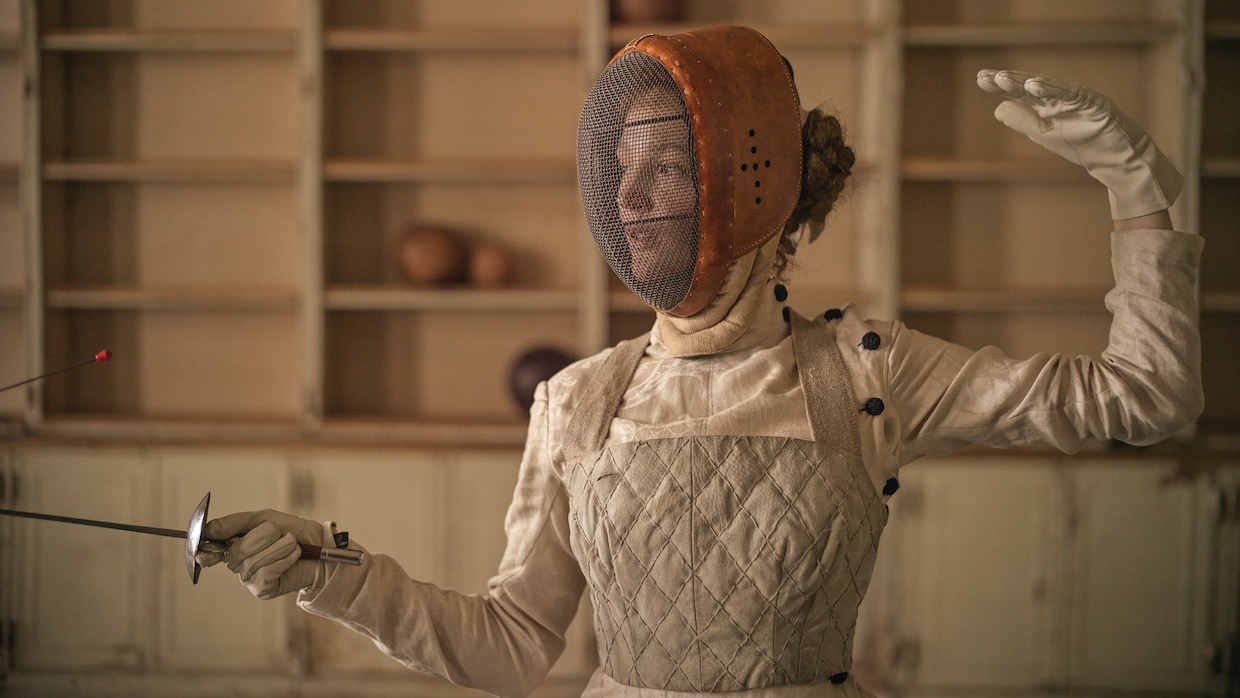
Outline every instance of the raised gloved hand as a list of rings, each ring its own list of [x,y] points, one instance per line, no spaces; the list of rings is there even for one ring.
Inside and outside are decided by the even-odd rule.
[[[1120,221],[1168,209],[1181,191],[1183,178],[1146,133],[1108,98],[1074,83],[1068,84],[1051,77],[1008,70],[981,70],[977,76],[977,84],[985,91],[1007,97],[994,111],[999,121],[1067,160],[1082,166],[1108,189],[1113,219]]]
[[[221,550],[201,549],[196,558],[205,567],[224,561],[253,595],[263,600],[308,588],[321,589],[326,582],[328,574],[327,564],[322,560],[302,560],[298,542],[320,547],[332,537],[322,524],[274,510],[263,510],[233,514],[209,521],[202,529],[203,539],[228,540],[227,548]]]

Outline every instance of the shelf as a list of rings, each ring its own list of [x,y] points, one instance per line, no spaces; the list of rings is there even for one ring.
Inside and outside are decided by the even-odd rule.
[[[241,290],[237,289],[149,289],[108,287],[104,288],[52,289],[47,292],[47,304],[50,308],[93,310],[181,311],[294,311],[298,306],[298,296],[295,291],[268,289]]]
[[[331,29],[324,32],[325,49],[339,51],[450,51],[454,52],[575,51],[579,45],[578,31],[574,28],[551,28],[514,30],[498,28],[490,29],[387,30],[371,29]]]
[[[1142,44],[1168,42],[1175,38],[1179,29],[1178,25],[1166,23],[1133,24],[1129,23],[1006,25],[915,25],[904,28],[904,41],[907,46],[920,47],[943,47],[948,48],[990,46],[998,47],[1056,45]]]
[[[789,286],[789,304],[804,313],[814,314],[849,303],[864,305],[873,300],[873,294],[860,289],[840,288],[810,288]],[[612,312],[653,312],[652,309],[626,288],[613,288],[609,290],[608,305]]]
[[[901,308],[905,312],[940,313],[1107,313],[1103,298],[1109,289],[1003,290],[963,290],[907,287],[901,296]]]
[[[880,35],[874,27],[858,23],[811,23],[791,25],[765,25],[747,24],[764,35],[782,50],[792,49],[857,48]],[[718,22],[684,23],[613,23],[609,30],[609,38],[612,48],[617,50],[636,38],[649,34],[671,35],[713,26]]]
[[[428,445],[449,445],[465,447],[521,447],[525,442],[528,430],[528,421],[498,422],[436,422],[387,418],[352,418],[328,416],[316,432],[316,441],[370,444]]]
[[[13,287],[5,286],[0,288],[0,310],[6,310],[19,309],[23,306],[24,294],[22,287]]]
[[[206,52],[233,53],[294,53],[297,47],[297,37],[291,32],[211,32],[195,31],[173,32],[138,32],[127,30],[91,29],[53,32],[42,36],[41,48],[51,51],[88,51],[201,53]]]
[[[1205,38],[1208,40],[1240,40],[1240,21],[1208,21],[1205,27]]]
[[[242,161],[128,160],[93,161],[78,160],[74,161],[49,161],[44,164],[43,175],[45,179],[54,181],[177,182],[235,182],[254,183],[271,182],[292,183],[295,179],[295,165],[291,162],[263,161]]]
[[[1213,178],[1235,178],[1240,177],[1240,156],[1207,156],[1202,157],[1201,170],[1202,176]]]
[[[995,160],[914,157],[906,158],[902,164],[902,176],[907,181],[1017,182],[1032,181],[1083,181],[1089,177],[1082,168],[1073,166],[1065,161],[1044,159],[1032,160]]]
[[[335,287],[326,289],[324,306],[327,310],[344,311],[573,311],[579,308],[577,293],[572,290],[538,290],[516,289],[478,290],[465,288],[457,289],[403,289],[379,286]]]
[[[308,430],[295,420],[278,418],[226,419],[179,418],[151,415],[120,416],[66,415],[50,415],[30,434],[35,438],[88,440],[106,442],[207,442],[215,444],[228,443],[304,443],[307,436],[322,445],[401,445],[479,447],[519,447],[524,444],[528,429],[527,421],[495,422],[448,422],[393,418],[329,417],[317,428]]]
[[[78,415],[48,415],[40,425],[32,430],[32,435],[38,438],[87,440],[109,442],[133,442],[143,443],[151,441],[224,443],[231,442],[294,442],[303,436],[301,424],[293,419],[232,417],[228,419],[175,418],[144,414],[129,416],[111,414],[106,416]]]
[[[1240,313],[1240,291],[1203,291],[1200,300],[1200,308],[1202,312],[1223,314],[1228,313]]]
[[[323,162],[323,180],[330,182],[445,183],[576,183],[576,167],[574,161],[545,159],[472,161],[466,160],[424,161],[406,161],[352,160],[337,159]]]

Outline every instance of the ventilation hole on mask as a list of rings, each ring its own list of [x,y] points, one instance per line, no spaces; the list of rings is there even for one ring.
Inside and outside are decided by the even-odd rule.
[[[754,137],[755,135],[755,130],[751,129],[749,131],[749,135],[750,137]]]
[[[769,168],[771,165],[771,161],[767,160],[766,160],[764,164],[765,164],[765,167]]]
[[[761,197],[758,197],[755,199],[755,203],[760,205],[762,200]]]
[[[751,153],[756,153],[757,151],[757,150],[756,146],[752,146],[754,147],[751,147]]]
[[[741,165],[741,169],[744,173],[745,170],[746,172],[748,168],[747,164],[743,164]]]
[[[755,171],[758,170],[759,166],[758,163],[754,163],[753,166],[752,166]]]
[[[761,184],[761,182],[759,181],[755,181],[755,188],[760,188]]]

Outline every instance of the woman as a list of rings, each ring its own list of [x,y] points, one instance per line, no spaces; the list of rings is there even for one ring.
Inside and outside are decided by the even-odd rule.
[[[464,596],[413,580],[389,557],[370,554],[359,568],[299,560],[296,544],[329,541],[320,525],[272,511],[231,515],[207,523],[203,536],[233,539],[224,558],[254,594],[264,599],[298,590],[298,605],[368,635],[389,655],[413,668],[500,695],[526,695],[564,648],[564,633],[588,584],[592,596],[601,665],[585,695],[680,697],[734,690],[738,696],[869,696],[850,674],[853,630],[901,465],[976,442],[1001,447],[1042,442],[1072,452],[1092,437],[1146,444],[1162,439],[1196,417],[1201,408],[1195,285],[1201,238],[1173,231],[1167,211],[1179,191],[1180,177],[1141,129],[1101,95],[1048,78],[1007,71],[978,73],[980,89],[1005,98],[995,112],[1000,121],[1088,170],[1111,192],[1115,288],[1107,297],[1113,316],[1110,344],[1098,359],[1041,355],[1014,361],[993,348],[972,351],[888,322],[867,321],[847,307],[807,320],[789,311],[780,277],[805,231],[820,230],[855,161],[834,117],[801,110],[788,66],[770,44],[753,30],[733,27],[638,39],[620,52],[597,82],[580,119],[578,156],[582,199],[594,238],[616,274],[659,313],[652,332],[572,365],[537,389],[520,477],[507,518],[508,548],[486,596]],[[204,565],[223,557],[204,553]]]

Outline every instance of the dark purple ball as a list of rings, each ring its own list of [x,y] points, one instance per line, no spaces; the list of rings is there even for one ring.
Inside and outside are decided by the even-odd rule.
[[[512,364],[509,371],[509,386],[511,395],[523,412],[528,413],[533,403],[536,387],[541,382],[547,380],[574,361],[573,357],[562,350],[552,347],[535,347],[520,354]]]

